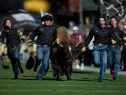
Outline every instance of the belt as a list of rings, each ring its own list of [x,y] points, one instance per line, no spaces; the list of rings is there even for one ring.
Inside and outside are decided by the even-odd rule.
[[[118,47],[120,46],[118,45],[110,45],[109,47],[113,48]]]
[[[98,43],[100,44],[94,44],[94,46],[98,46],[101,47],[106,45],[104,44]]]
[[[16,48],[18,46],[14,46],[13,47],[9,47],[7,48],[11,50]]]
[[[50,45],[43,45],[43,47],[50,47]]]
[[[49,47],[51,46],[49,45],[45,45],[47,44],[43,45],[39,45],[37,46]]]

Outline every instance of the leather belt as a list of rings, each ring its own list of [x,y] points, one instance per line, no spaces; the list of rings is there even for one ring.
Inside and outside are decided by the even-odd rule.
[[[98,43],[100,44],[94,44],[94,46],[98,46],[101,47],[106,45],[104,44]]]
[[[37,46],[49,47],[51,46],[49,45],[45,45],[47,44],[43,45],[39,45]]]
[[[51,47],[48,45],[43,45],[43,47]]]
[[[7,48],[11,50],[16,48],[18,46],[14,46],[13,47],[9,47]]]
[[[120,46],[118,45],[110,45],[109,47],[113,48],[118,47]]]

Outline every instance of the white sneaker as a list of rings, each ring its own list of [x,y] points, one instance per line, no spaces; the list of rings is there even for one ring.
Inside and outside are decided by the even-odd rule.
[[[80,69],[80,66],[77,64],[75,68],[78,69]]]
[[[81,68],[79,69],[84,70],[84,62],[83,64],[82,62],[81,67]]]

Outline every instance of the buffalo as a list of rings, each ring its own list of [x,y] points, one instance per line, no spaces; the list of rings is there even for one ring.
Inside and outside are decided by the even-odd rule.
[[[52,62],[52,67],[56,73],[56,79],[60,80],[60,79],[64,77],[64,72],[67,77],[67,80],[72,80],[71,78],[72,70],[72,66],[73,60],[74,54],[73,56],[76,44],[76,41],[74,39],[70,39],[70,36],[67,30],[64,26],[62,26],[58,28],[57,31],[57,37],[59,38],[60,42],[61,43],[57,44],[54,42],[52,44],[51,49],[50,58]]]

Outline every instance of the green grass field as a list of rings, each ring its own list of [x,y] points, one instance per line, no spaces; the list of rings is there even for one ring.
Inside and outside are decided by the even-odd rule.
[[[126,72],[123,72],[123,75],[119,74],[117,80],[113,80],[111,75],[108,73],[105,74],[103,82],[100,82],[100,83],[97,81],[99,68],[98,70],[97,68],[93,70],[94,67],[90,67],[86,66],[84,71],[77,70],[73,70],[72,77],[73,80],[72,81],[68,81],[66,80],[66,76],[60,81],[55,80],[55,78],[53,77],[51,69],[50,69],[45,77],[43,77],[43,81],[40,81],[36,80],[36,75],[37,73],[32,70],[28,70],[25,68],[25,64],[22,64],[23,67],[25,72],[24,73],[19,75],[19,79],[15,80],[13,79],[14,75],[12,71],[11,65],[9,63],[10,69],[3,69],[1,65],[0,66],[0,95],[126,95]],[[108,71],[109,73],[109,70]]]

